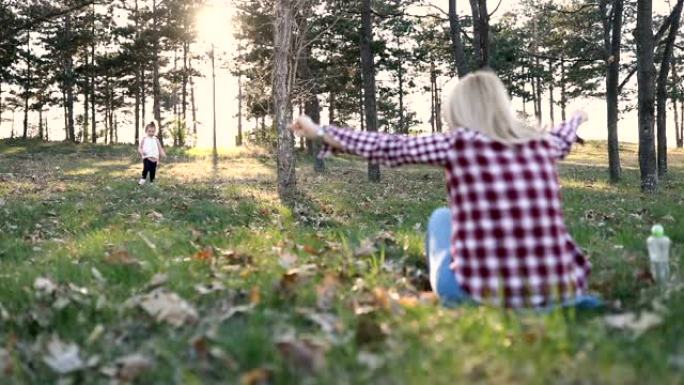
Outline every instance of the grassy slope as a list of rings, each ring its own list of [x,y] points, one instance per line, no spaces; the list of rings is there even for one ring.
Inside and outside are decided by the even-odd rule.
[[[684,370],[684,293],[677,289],[665,296],[638,275],[647,267],[644,243],[650,224],[663,221],[674,242],[674,272],[682,263],[684,236],[684,152],[671,154],[671,175],[656,198],[639,194],[634,146],[624,148],[625,181],[615,186],[605,183],[605,150],[596,142],[579,149],[561,166],[567,221],[576,240],[591,254],[595,269],[590,284],[618,311],[658,310],[665,322],[641,335],[606,328],[601,314],[552,313],[543,315],[521,314],[486,308],[445,309],[430,304],[400,305],[389,296],[410,296],[425,287],[422,228],[431,210],[445,203],[442,172],[422,167],[383,171],[383,182],[372,186],[365,182],[365,163],[347,158],[332,160],[325,176],[314,175],[307,164],[298,170],[302,199],[293,212],[278,204],[275,194],[273,158],[246,152],[226,154],[217,165],[199,156],[177,153],[158,171],[159,185],[136,187],[139,166],[131,147],[112,148],[0,141],[0,349],[0,384],[51,384],[57,377],[43,362],[44,347],[52,334],[80,345],[82,357],[99,356],[98,365],[65,377],[76,384],[110,383],[100,369],[110,366],[120,357],[138,352],[152,359],[154,365],[134,380],[141,384],[257,383],[258,374],[269,373],[271,384],[307,381],[324,384],[469,383],[563,384],[588,383],[606,384],[679,383]],[[166,286],[196,306],[200,321],[177,329],[156,321],[139,309],[123,306],[127,299],[144,291],[153,274],[164,272],[170,277]],[[300,255],[294,266],[315,263],[311,278],[290,282],[278,262],[282,252]],[[332,303],[326,309],[316,305],[325,277],[338,283]],[[48,277],[61,286],[52,297],[39,296],[32,285],[38,276]],[[309,340],[325,347],[323,357],[315,350],[276,343],[286,335],[297,341]],[[368,257],[353,258],[354,251],[365,239],[376,240],[379,251]],[[336,317],[333,333],[325,333],[306,313]],[[233,306],[255,303],[255,309],[220,322],[217,318]],[[226,289],[202,296],[194,286],[220,282]],[[214,258],[202,259],[198,251],[214,247]],[[105,256],[115,254],[135,261],[130,265]],[[318,360],[325,363],[311,375],[304,372]],[[370,313],[354,314],[362,304]],[[105,278],[98,281],[93,267]],[[103,334],[92,335],[100,324]],[[224,251],[235,250],[237,258]]]

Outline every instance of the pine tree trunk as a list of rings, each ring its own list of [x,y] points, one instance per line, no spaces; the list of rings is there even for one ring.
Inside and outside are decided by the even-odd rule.
[[[436,129],[439,133],[443,132],[443,124],[441,111],[442,107],[441,91],[438,85],[437,79],[435,79],[435,110]]]
[[[430,119],[431,127],[431,132],[434,133],[436,132],[436,118],[437,114],[436,105],[436,76],[435,65],[434,61],[431,61],[430,72],[430,81],[431,103],[431,115]]]
[[[243,95],[242,78],[242,74],[238,72],[238,131],[236,141],[236,146],[242,146],[243,142]],[[185,116],[184,119],[185,121]]]
[[[655,100],[655,74],[652,0],[637,0],[637,23],[636,32],[637,54],[638,98],[639,144],[639,162],[641,178],[641,188],[643,192],[652,193],[657,192],[658,181],[655,146],[654,130]]]
[[[84,114],[82,139],[82,143],[88,143],[89,127],[89,112],[90,107],[89,92],[89,79],[86,75],[84,86],[82,88],[84,100]],[[88,55],[88,49],[86,46],[85,52],[85,56],[84,65],[87,67],[89,63]]]
[[[76,142],[74,118],[74,84],[75,76],[73,68],[73,57],[70,50],[65,51],[65,78],[66,100],[67,122],[69,138],[72,142]],[[65,34],[67,42],[71,42],[71,35],[72,31],[71,28],[72,20],[71,15],[67,14],[65,17]]]
[[[457,12],[457,4],[456,0],[449,0],[449,11],[450,35],[452,46],[452,52],[454,60],[454,70],[460,78],[464,76],[469,72],[467,60],[465,56],[463,44],[461,37],[461,30],[460,21]]]
[[[189,43],[184,41],[183,46],[183,64],[182,87],[182,102],[181,100],[182,107],[182,120],[185,126],[185,129],[187,129],[187,107],[188,69],[188,63]]]
[[[403,66],[400,62],[400,64],[397,68],[398,83],[399,89],[398,88],[399,96],[399,132],[403,134],[408,134],[408,128],[405,121],[404,102],[404,81]],[[401,42],[398,35],[396,37],[398,46],[401,47]]]
[[[364,90],[364,106],[365,112],[366,130],[370,132],[377,132],[378,125],[376,105],[376,92],[375,75],[374,56],[372,48],[373,34],[372,25],[371,0],[362,0],[362,28],[360,48],[361,52],[362,70]],[[368,166],[368,177],[371,182],[380,182],[380,169],[378,164],[369,161]]]
[[[335,101],[336,103],[335,93],[332,91],[330,91],[329,100],[329,115],[328,113],[329,121],[329,125],[334,125],[336,124],[335,119]]]
[[[90,96],[91,104],[91,139],[92,143],[97,143],[97,134],[96,105],[96,92],[95,94],[96,84],[95,82],[96,78],[95,72],[96,56],[96,44],[95,42],[96,38],[95,31],[96,33],[95,24],[95,6],[93,3],[92,10],[92,19],[91,32],[93,40],[91,44],[91,51],[90,86],[91,98]]]
[[[551,80],[549,82],[549,104],[550,122],[552,127],[555,126],[555,111],[554,88],[554,82],[555,78],[554,73],[554,69],[552,60],[549,60],[549,71]]]
[[[657,164],[659,177],[664,177],[667,173],[667,82],[673,57],[674,45],[679,28],[681,15],[684,4],[684,0],[678,0],[671,15],[670,28],[663,52],[661,64],[657,79],[656,93],[657,115]]]
[[[293,3],[289,0],[276,0],[276,13],[274,40],[275,44],[274,75],[273,85],[275,122],[278,137],[277,144],[277,171],[278,193],[282,202],[290,205],[294,204],[296,192],[295,160],[294,155],[294,139],[292,133],[286,128],[291,116],[291,105],[289,97],[289,78],[291,69],[289,59],[291,52],[293,21]]]
[[[146,109],[147,103],[146,84],[145,69],[144,64],[141,64],[140,71],[140,75],[141,83],[140,81],[141,104],[141,126],[143,130],[147,123],[147,107]]]
[[[604,35],[607,67],[606,82],[606,92],[607,114],[609,175],[612,182],[618,182],[621,178],[621,171],[619,147],[618,132],[619,108],[619,89],[618,91],[620,63],[622,23],[623,17],[623,0],[615,0],[613,4],[612,15],[612,20],[604,23]],[[607,18],[606,10],[602,9],[603,17]]]
[[[24,90],[24,109],[23,132],[23,138],[26,139],[28,135],[28,124],[29,102],[29,94],[31,82],[31,76],[32,64],[30,58],[31,51],[30,40],[30,31],[27,31],[26,46],[27,44],[27,59],[26,64],[27,66],[25,74],[26,74],[26,80]]]
[[[489,17],[486,0],[470,0],[470,4],[473,18],[473,46],[478,70],[479,69],[489,66]]]
[[[561,97],[560,101],[561,111],[561,119],[564,123],[567,119],[567,106],[566,81],[565,60],[563,57],[561,60]]]
[[[189,82],[190,82],[191,111],[192,117],[192,127],[193,133],[196,141],[197,129],[196,107],[195,98],[195,92],[194,77],[190,76]],[[190,68],[192,71],[192,58],[189,62],[190,64]]]
[[[683,148],[684,146],[684,97],[680,103],[680,107],[681,115],[680,126],[678,127],[680,140],[676,143],[678,148]]]
[[[44,140],[43,121],[43,110],[42,105],[39,109],[39,137],[42,142]]]
[[[135,88],[135,96],[134,119],[134,142],[137,146],[139,144],[140,134],[140,125],[141,119],[140,119],[141,89],[140,75],[140,71],[136,68],[135,83],[136,81]]]
[[[163,146],[164,135],[163,130],[163,125],[161,119],[161,102],[160,73],[160,62],[159,55],[160,53],[159,30],[157,8],[157,0],[153,0],[152,18],[153,20],[153,96],[153,108],[154,118],[157,123],[158,127],[157,135],[160,142]]]

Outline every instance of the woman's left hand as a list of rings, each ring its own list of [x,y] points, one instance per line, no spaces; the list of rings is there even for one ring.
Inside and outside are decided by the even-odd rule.
[[[288,127],[295,135],[306,138],[311,139],[315,139],[317,136],[317,132],[319,127],[309,116],[305,115],[301,115],[291,124]]]

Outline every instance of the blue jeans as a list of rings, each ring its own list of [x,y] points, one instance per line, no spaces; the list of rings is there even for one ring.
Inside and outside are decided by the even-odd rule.
[[[450,268],[451,261],[450,248],[451,226],[451,213],[448,208],[443,207],[435,210],[430,217],[427,228],[426,243],[426,250],[430,283],[433,290],[443,304],[447,306],[452,306],[467,303],[476,303],[461,287],[457,281],[454,273]],[[595,296],[583,295],[564,302],[559,306],[566,307],[575,307],[579,309],[595,309],[602,306],[601,300]],[[557,306],[552,305],[539,310],[551,310]]]

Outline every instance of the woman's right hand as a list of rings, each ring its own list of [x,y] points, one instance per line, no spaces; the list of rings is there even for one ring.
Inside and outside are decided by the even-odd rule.
[[[295,135],[306,138],[311,139],[315,139],[317,136],[317,132],[319,127],[309,116],[305,115],[301,115],[296,119],[288,127]]]

